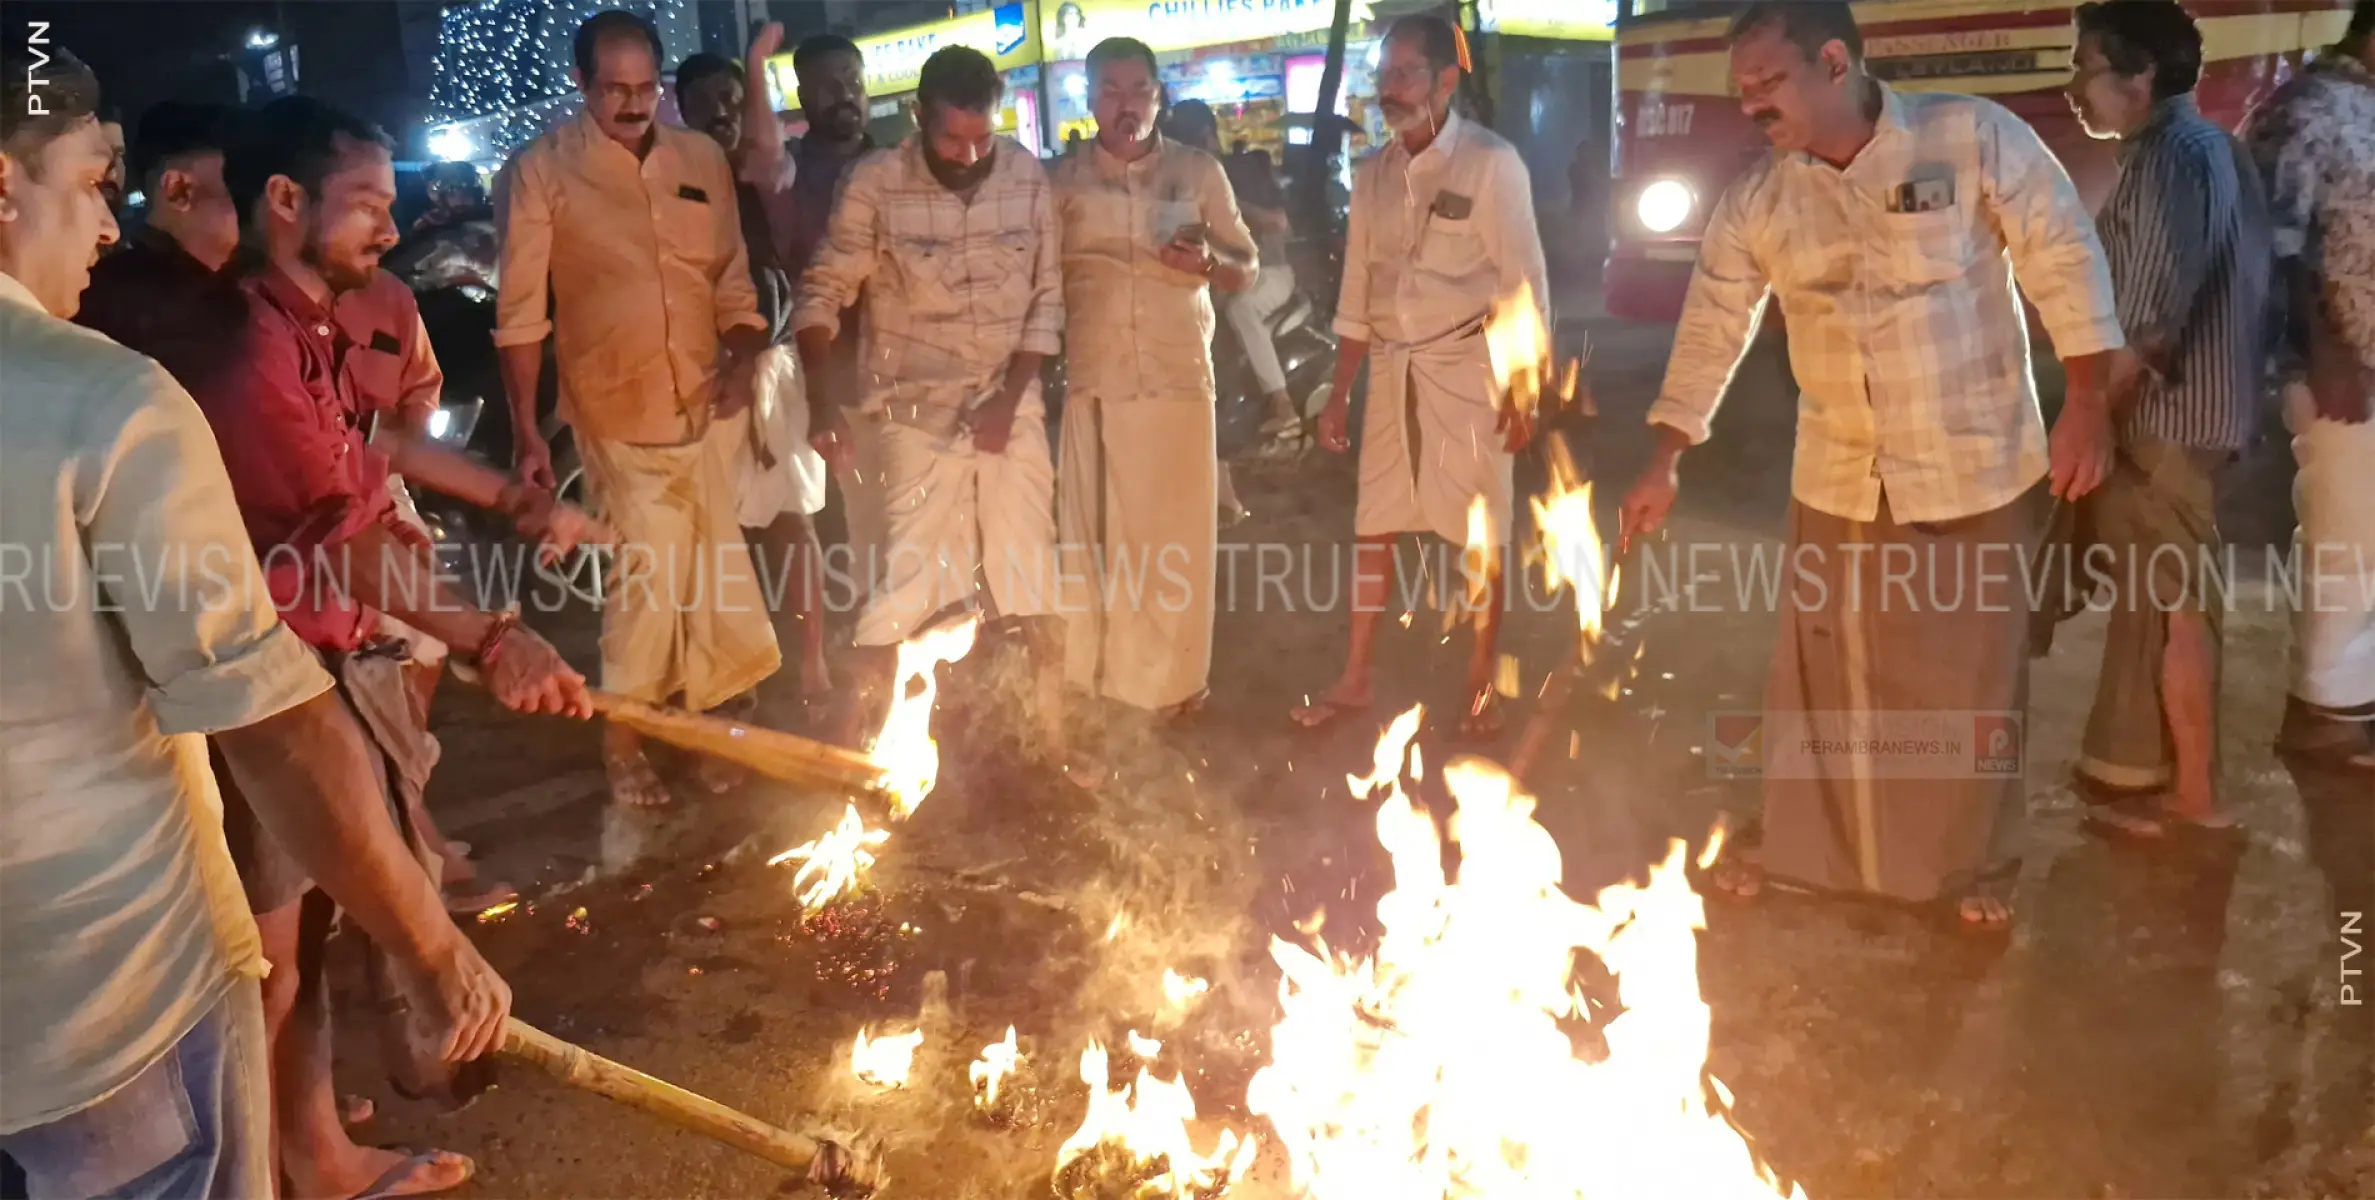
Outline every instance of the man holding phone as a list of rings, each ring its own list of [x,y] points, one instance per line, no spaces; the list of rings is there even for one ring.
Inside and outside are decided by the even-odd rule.
[[[1202,706],[1211,658],[1216,516],[1215,394],[1210,349],[1216,317],[1209,289],[1242,292],[1256,275],[1257,253],[1219,161],[1205,151],[1164,136],[1154,128],[1161,97],[1155,54],[1142,41],[1111,37],[1093,48],[1085,61],[1097,139],[1085,152],[1063,159],[1052,171],[1061,242],[1069,377],[1058,492],[1061,541],[1067,631],[1067,679],[1073,686],[1166,716],[1187,715]]]

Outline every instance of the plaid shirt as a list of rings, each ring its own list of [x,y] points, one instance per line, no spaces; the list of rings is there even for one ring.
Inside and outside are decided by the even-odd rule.
[[[2306,272],[2314,281],[2328,320],[2368,370],[2375,370],[2375,77],[2362,62],[2337,50],[2324,52],[2277,91],[2251,119],[2248,142],[2267,183],[2277,261],[2285,270]],[[2281,365],[2289,377],[2303,369],[2306,346],[2305,314],[2291,313],[2283,348],[2290,360]]]
[[[1944,93],[1902,94],[1877,84],[1883,103],[1874,138],[1843,171],[1803,153],[1770,155],[1730,188],[1712,214],[1660,397],[1648,416],[1701,442],[1769,295],[1778,297],[1789,331],[1791,363],[1802,393],[1792,493],[1810,508],[1853,520],[1875,520],[1884,488],[1895,521],[1946,521],[1993,510],[2019,496],[2046,471],[2045,431],[2031,375],[2027,329],[2012,289],[2014,271],[2064,359],[2124,346],[2109,274],[2091,221],[2070,179],[2028,125],[1992,101]]]
[[[864,408],[887,407],[893,419],[936,427],[991,394],[1015,352],[1055,354],[1063,322],[1059,249],[1049,181],[1039,162],[1017,142],[1000,137],[993,169],[967,200],[948,190],[928,171],[918,138],[912,135],[897,148],[869,155],[850,169],[825,239],[801,279],[793,327],[839,330],[841,313],[864,294],[860,360]]]

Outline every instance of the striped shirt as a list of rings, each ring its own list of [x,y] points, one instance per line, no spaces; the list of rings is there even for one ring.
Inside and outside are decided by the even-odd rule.
[[[2096,221],[2111,271],[2121,326],[2152,369],[2123,419],[2123,436],[2153,435],[2185,446],[2218,450],[2239,450],[2251,442],[2257,426],[2271,248],[2260,185],[2233,138],[2200,113],[2190,95],[2163,100],[2141,128],[2119,146],[2120,174]]]
[[[1895,521],[1940,522],[1989,512],[2016,499],[2046,471],[2046,434],[2031,374],[2027,328],[2013,291],[2014,273],[2064,359],[2123,347],[2111,286],[2092,222],[2067,174],[2028,124],[1993,101],[1946,93],[1901,93],[1879,84],[1882,106],[1873,138],[1843,170],[1801,152],[1768,155],[1732,185],[1714,209],[1677,332],[1665,382],[1648,418],[1701,442],[1769,296],[1786,316],[1791,366],[1802,389],[1792,494],[1809,508],[1855,521],[1875,520],[1884,490]]]
[[[993,168],[966,198],[941,185],[925,163],[919,136],[911,135],[897,148],[872,153],[850,168],[823,242],[800,280],[792,327],[842,330],[842,313],[864,299],[860,336],[861,406],[909,424],[938,428],[995,391],[1014,353],[1057,354],[1064,320],[1058,237],[1050,181],[1037,159],[1013,139],[999,138]]]

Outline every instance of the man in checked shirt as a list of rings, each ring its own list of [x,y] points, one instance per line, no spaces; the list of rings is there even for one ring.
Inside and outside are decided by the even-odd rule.
[[[1763,883],[1955,905],[1966,929],[2008,925],[2009,844],[2025,799],[2018,758],[2026,697],[2028,596],[2020,575],[2035,538],[2030,491],[2050,470],[2054,495],[2073,501],[2101,483],[2111,449],[2108,382],[2124,367],[2125,344],[2101,247],[2073,185],[2030,127],[1993,102],[1945,93],[1901,94],[1869,76],[1848,3],[1759,3],[1741,12],[1727,38],[1742,108],[1776,147],[1728,190],[1711,215],[1662,392],[1648,418],[1661,429],[1661,447],[1624,502],[1624,538],[1657,530],[1673,507],[1682,452],[1707,438],[1712,417],[1769,296],[1787,316],[1792,365],[1802,390],[1789,539],[1792,568],[1765,705],[1762,852],[1727,855],[1713,882],[1740,897]],[[2011,287],[2015,271],[2069,371],[2068,399],[2049,441],[2033,384],[2025,325]],[[1884,762],[1893,740],[1935,738],[1971,755]]]
[[[837,475],[850,469],[850,422],[865,422],[879,436],[889,545],[882,582],[869,595],[856,628],[861,690],[843,715],[841,738],[854,739],[873,694],[891,681],[891,649],[949,607],[974,601],[978,571],[997,616],[1025,621],[1038,678],[1038,714],[1055,762],[1067,758],[1062,726],[1062,631],[1056,615],[1054,477],[1041,396],[1040,363],[1057,349],[1063,318],[1059,248],[1048,175],[1026,148],[995,131],[1004,84],[986,55],[953,45],[936,51],[922,66],[915,104],[919,133],[850,167],[824,241],[803,276],[792,325],[810,387],[824,387],[845,310],[864,296],[858,370],[864,398],[855,410],[818,401],[813,439]]]
[[[2201,114],[2191,95],[2202,64],[2202,34],[2176,0],[2117,0],[2079,6],[2070,101],[2090,136],[2119,140],[2120,175],[2098,218],[2124,331],[2146,367],[2110,397],[2119,426],[2114,467],[2101,489],[2056,513],[2051,565],[2104,571],[2113,594],[2100,681],[2076,773],[2082,791],[2097,802],[2090,821],[2105,833],[2159,838],[2175,823],[2199,827],[2229,826],[2214,800],[2221,606],[2203,573],[2220,548],[2214,501],[2215,475],[2252,441],[2258,422],[2271,246],[2260,182],[2232,137]],[[2050,642],[2050,621],[2085,608],[2080,590],[2065,588],[2040,616],[2042,640]]]

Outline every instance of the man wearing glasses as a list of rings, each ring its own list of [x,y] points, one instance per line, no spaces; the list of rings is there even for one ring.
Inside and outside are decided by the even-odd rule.
[[[733,485],[734,455],[746,438],[753,364],[770,339],[749,270],[731,166],[708,135],[656,123],[661,45],[656,29],[641,17],[614,9],[592,15],[575,34],[574,55],[585,111],[518,154],[508,196],[496,341],[518,449],[515,468],[524,482],[550,489],[555,483],[551,454],[538,426],[537,399],[544,341],[553,338],[562,417],[571,425],[594,499],[620,537],[612,601],[603,608],[602,687],[637,700],[707,710],[749,692],[778,669],[780,654],[739,524]],[[671,800],[632,731],[613,723],[606,732],[604,761],[615,799],[634,807],[662,806]],[[733,775],[710,762],[702,780],[714,792],[732,785]]]

